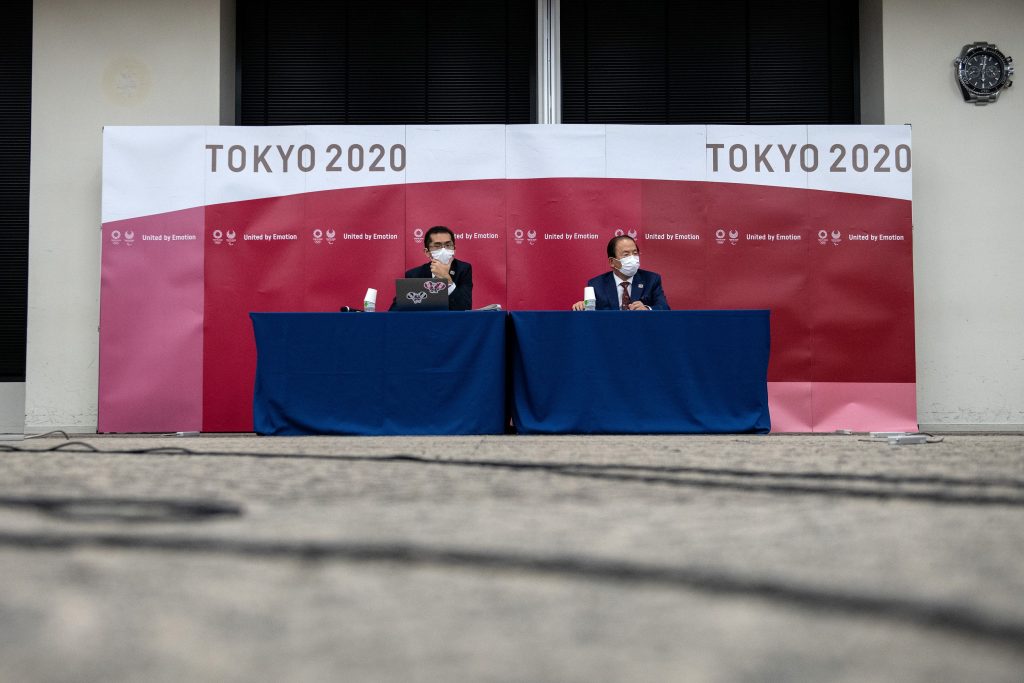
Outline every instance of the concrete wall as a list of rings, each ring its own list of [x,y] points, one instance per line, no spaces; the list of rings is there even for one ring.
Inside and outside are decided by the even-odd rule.
[[[24,430],[24,403],[25,383],[17,382],[0,382],[0,434],[21,434]]]
[[[25,398],[25,430],[30,432],[61,428],[77,431],[96,430],[100,240],[100,181],[102,130],[104,125],[218,124],[221,120],[221,0],[35,0],[34,7],[32,142],[27,360]]]
[[[980,107],[964,103],[954,80],[952,62],[964,44],[986,39],[1024,63],[1024,3],[1019,0],[976,0],[958,2],[926,0],[883,0],[884,106],[886,124],[910,122],[913,126],[915,276],[919,421],[924,429],[937,426],[982,429],[1024,428],[1024,271],[1024,171],[1024,82],[1004,92],[997,103]]]

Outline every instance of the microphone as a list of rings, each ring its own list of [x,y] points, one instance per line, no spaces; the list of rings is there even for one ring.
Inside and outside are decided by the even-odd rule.
[[[342,306],[339,308],[339,312],[362,312],[358,309],[352,308],[348,306]]]

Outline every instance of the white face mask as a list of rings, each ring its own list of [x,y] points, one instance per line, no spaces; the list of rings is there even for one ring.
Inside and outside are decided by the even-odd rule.
[[[619,259],[620,265],[619,271],[628,278],[632,277],[638,271],[640,260],[638,255],[630,255]]]
[[[450,263],[454,256],[454,251],[446,248],[442,248],[430,252],[431,257],[443,264],[447,264]]]

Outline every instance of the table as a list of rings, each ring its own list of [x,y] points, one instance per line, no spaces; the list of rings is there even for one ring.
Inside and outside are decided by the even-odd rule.
[[[770,430],[767,391],[767,369],[769,357],[769,310],[741,310],[733,311],[657,311],[630,313],[615,311],[571,312],[511,312],[512,419],[519,434],[607,433],[763,433]]]
[[[267,435],[333,434],[362,435],[492,434],[505,432],[506,418],[505,350],[506,316],[501,311],[439,312],[404,313],[250,313],[258,351],[253,407],[255,432]]]

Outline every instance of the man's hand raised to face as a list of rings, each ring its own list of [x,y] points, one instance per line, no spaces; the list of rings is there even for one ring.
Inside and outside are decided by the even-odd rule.
[[[430,265],[430,269],[433,276],[451,283],[452,281],[450,274],[451,263],[445,264],[435,259],[431,259]]]

